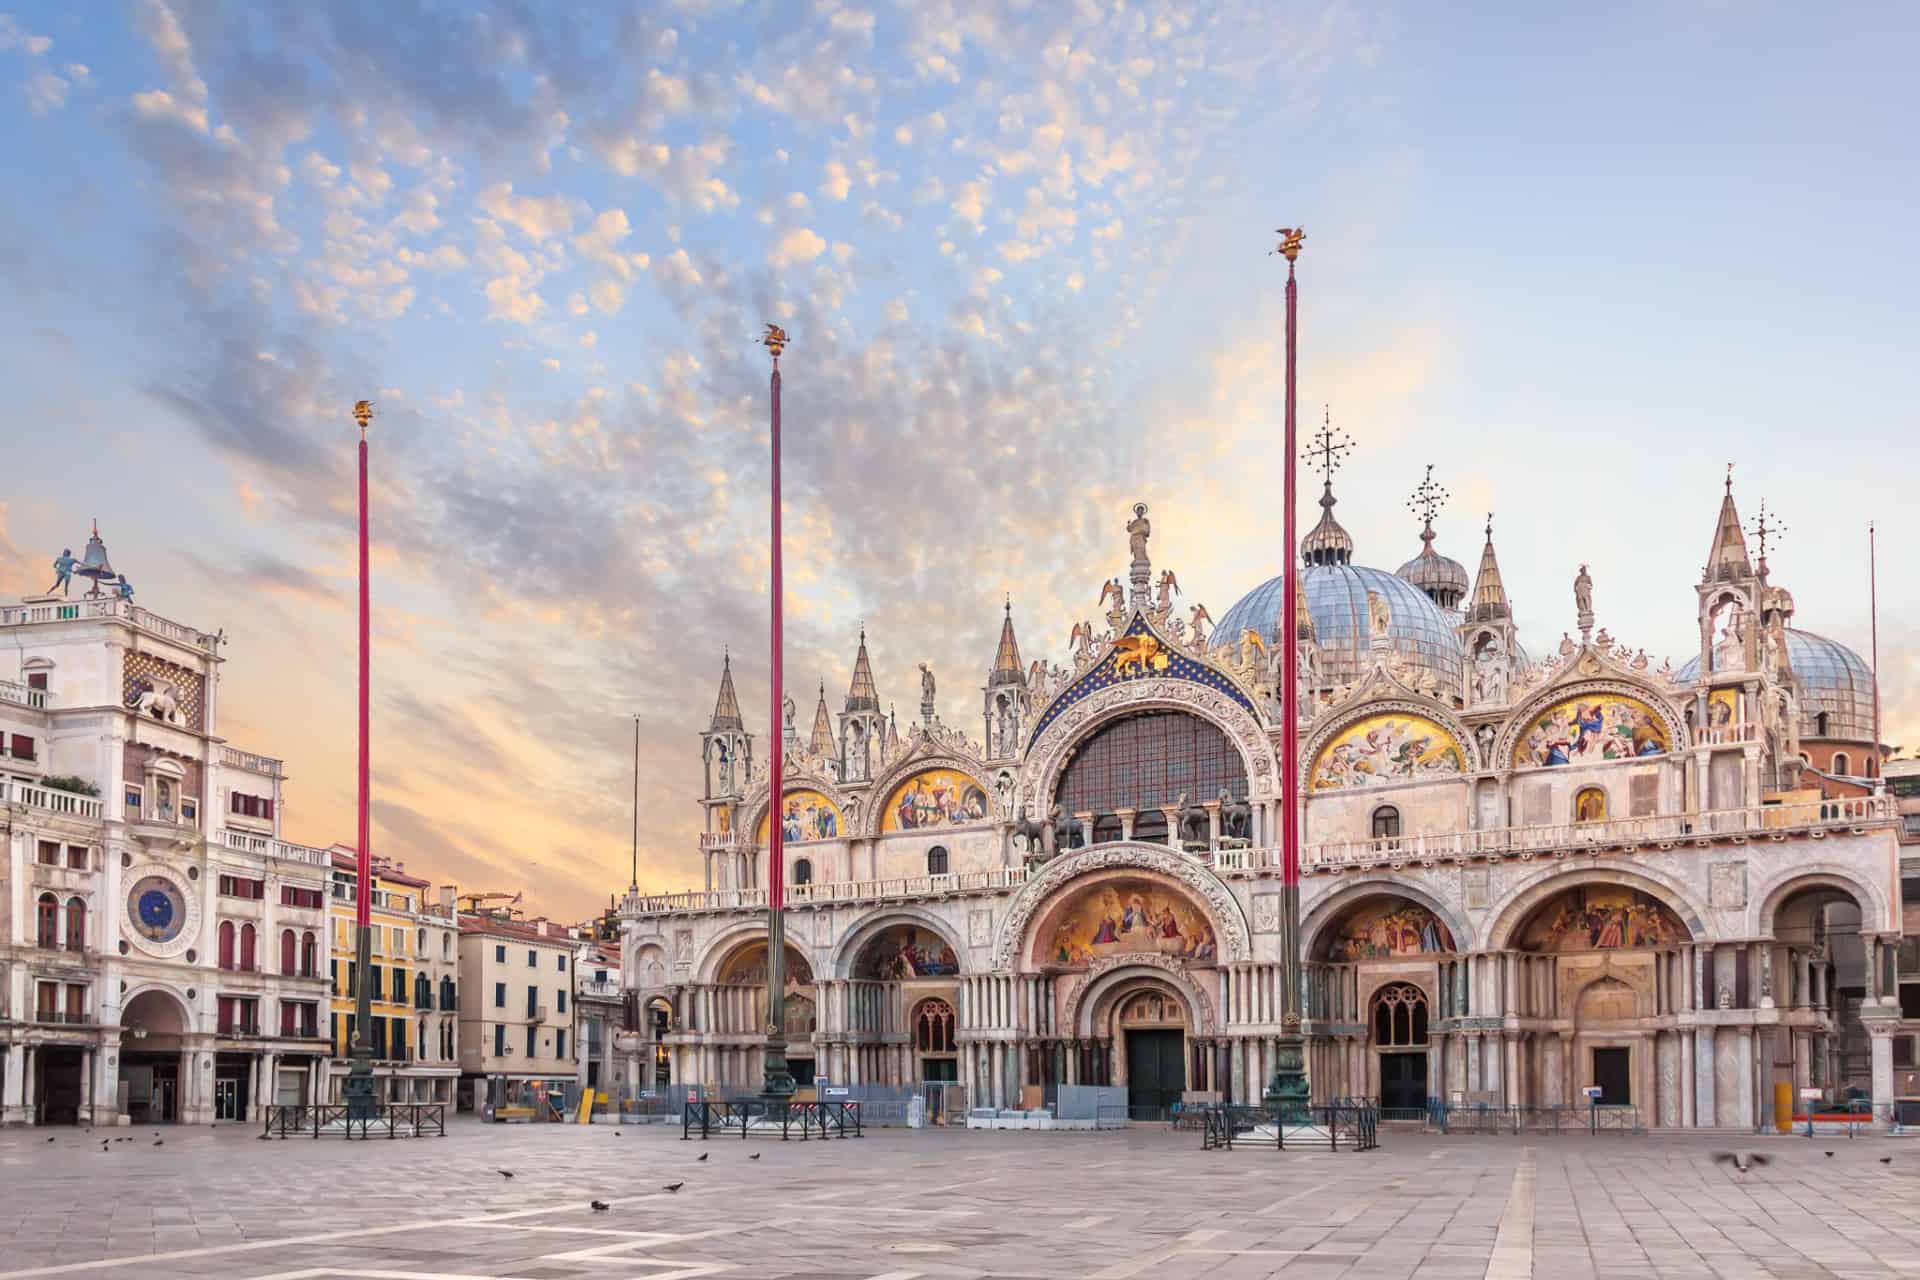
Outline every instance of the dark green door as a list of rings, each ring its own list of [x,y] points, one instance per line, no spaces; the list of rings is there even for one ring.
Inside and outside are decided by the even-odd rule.
[[[1425,1053],[1382,1053],[1380,1057],[1380,1106],[1385,1112],[1410,1111],[1424,1111],[1426,1104],[1427,1057]]]
[[[1627,1105],[1631,1103],[1630,1070],[1630,1049],[1623,1047],[1607,1047],[1593,1049],[1594,1084],[1602,1090],[1599,1102],[1603,1105]]]
[[[1127,1044],[1129,1107],[1130,1118],[1136,1120],[1164,1120],[1169,1118],[1172,1105],[1181,1100],[1185,1085],[1185,1061],[1184,1034],[1179,1030],[1132,1030],[1125,1033]]]

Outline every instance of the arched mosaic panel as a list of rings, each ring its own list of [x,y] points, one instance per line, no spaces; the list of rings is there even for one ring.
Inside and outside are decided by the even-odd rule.
[[[986,821],[992,812],[986,790],[973,777],[954,769],[937,768],[923,771],[905,780],[889,794],[881,818],[881,832],[886,833],[975,824]]]
[[[1193,964],[1213,964],[1217,958],[1218,944],[1208,914],[1190,898],[1157,881],[1142,877],[1103,881],[1080,891],[1069,901],[1046,945],[1045,960],[1060,968],[1082,968],[1098,960],[1119,956],[1149,954]]]
[[[1641,890],[1623,886],[1588,884],[1572,888],[1543,904],[1517,934],[1517,949],[1540,952],[1606,951],[1625,948],[1674,946],[1692,939],[1687,927],[1664,904]]]
[[[787,791],[782,807],[783,841],[788,844],[838,838],[845,829],[844,819],[837,805],[829,798],[817,791],[803,789]],[[763,846],[768,842],[769,818],[763,815],[756,833],[756,842]]]
[[[1585,764],[1666,754],[1671,748],[1668,732],[1660,716],[1642,700],[1613,693],[1592,693],[1561,700],[1534,718],[1517,737],[1512,759],[1515,768],[1545,767],[1573,763]]]
[[[1314,791],[1359,788],[1432,777],[1458,775],[1464,771],[1464,754],[1458,741],[1442,726],[1425,717],[1404,713],[1370,715],[1352,724],[1327,741],[1315,758],[1308,785]]]

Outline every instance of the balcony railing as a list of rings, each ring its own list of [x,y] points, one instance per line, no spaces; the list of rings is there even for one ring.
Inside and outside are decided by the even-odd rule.
[[[89,820],[99,820],[103,814],[103,802],[98,798],[42,786],[15,778],[0,778],[0,802],[20,804],[71,817]]]
[[[1302,870],[1335,870],[1347,867],[1466,860],[1567,851],[1595,851],[1605,848],[1632,848],[1734,837],[1756,837],[1890,822],[1894,813],[1886,796],[1843,798],[1783,805],[1767,805],[1685,814],[1648,816],[1572,824],[1551,824],[1313,844],[1303,849]],[[1225,850],[1215,862],[1224,869],[1254,869],[1279,866],[1278,850]]]
[[[1309,872],[1421,862],[1451,862],[1536,855],[1564,851],[1596,852],[1726,839],[1768,838],[1894,823],[1898,819],[1890,796],[1870,796],[1572,824],[1551,824],[1308,844],[1302,849],[1302,869]],[[788,886],[789,905],[896,900],[1015,889],[1028,878],[1024,866],[991,871]],[[710,911],[760,910],[766,907],[765,889],[727,889],[627,897],[622,914],[643,916]],[[1237,847],[1194,855],[1226,876],[1254,874],[1281,869],[1281,850],[1269,847]]]
[[[224,827],[213,835],[214,842],[238,851],[316,866],[331,866],[331,851]]]
[[[790,905],[853,902],[877,899],[901,899],[999,891],[1020,886],[1028,876],[1025,867],[1011,867],[982,872],[970,872],[942,875],[889,878],[869,881],[823,882],[787,886],[787,900]],[[765,889],[751,888],[628,896],[622,909],[632,914],[648,915],[690,911],[765,909],[767,896]]]
[[[611,979],[582,982],[577,993],[581,996],[618,998],[623,993],[619,981]]]
[[[1757,722],[1744,722],[1735,724],[1712,726],[1695,732],[1696,744],[1711,746],[1733,745],[1764,741],[1765,727]]]
[[[276,778],[282,776],[283,762],[276,758],[268,757],[229,746],[223,745],[219,748],[220,762],[225,766],[241,769]]]
[[[52,1025],[85,1026],[94,1025],[95,1018],[92,1013],[39,1009],[32,1015],[35,1023]]]
[[[83,597],[42,603],[0,606],[0,627],[23,626],[81,620],[119,618],[136,627],[175,642],[210,653],[217,652],[218,641],[216,636],[173,622],[129,601],[117,598],[88,598]]]
[[[9,703],[35,710],[46,710],[49,704],[49,695],[47,690],[33,688],[16,682],[0,680],[0,703]]]

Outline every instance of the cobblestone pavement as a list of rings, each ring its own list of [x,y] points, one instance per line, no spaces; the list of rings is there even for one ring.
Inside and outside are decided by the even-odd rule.
[[[1884,1139],[1705,1137],[1442,1138],[1389,1132],[1376,1153],[1201,1152],[1197,1134],[1155,1128],[1105,1134],[874,1131],[858,1141],[684,1143],[667,1127],[485,1126],[464,1117],[444,1140],[261,1142],[249,1128],[151,1131],[12,1130],[0,1135],[0,1277],[277,1277],[281,1280],[570,1280],[686,1280],[714,1276],[863,1280],[995,1276],[1123,1280],[1127,1277],[1508,1278],[1890,1276],[1920,1274],[1920,1144]],[[1759,1151],[1770,1163],[1742,1174],[1711,1158],[1721,1150]]]

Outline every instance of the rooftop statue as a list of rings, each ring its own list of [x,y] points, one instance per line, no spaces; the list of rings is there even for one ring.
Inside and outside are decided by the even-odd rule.
[[[70,549],[66,547],[52,563],[56,573],[56,581],[48,589],[48,594],[57,589],[64,595],[69,594],[70,582],[73,570],[77,562]]]

